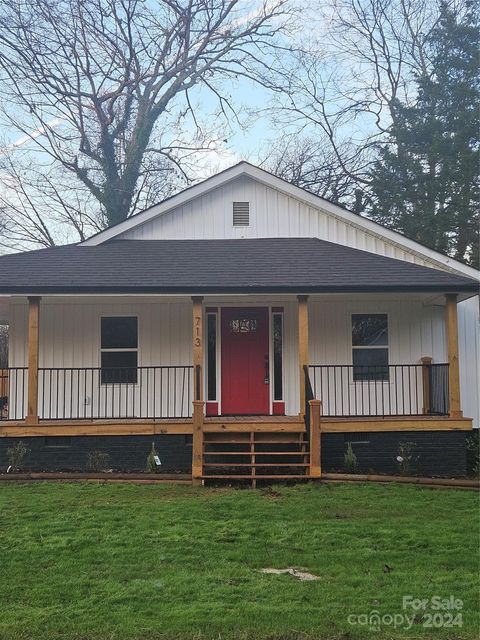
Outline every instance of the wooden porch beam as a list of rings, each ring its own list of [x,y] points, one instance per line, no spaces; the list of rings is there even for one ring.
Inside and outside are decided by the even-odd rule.
[[[27,411],[26,422],[29,424],[37,424],[39,420],[38,411],[38,380],[39,358],[39,333],[40,305],[41,297],[28,297],[28,382]]]
[[[457,294],[446,294],[446,324],[447,344],[449,368],[449,415],[453,418],[460,418],[464,415],[461,409],[460,394],[460,380],[459,365],[458,342]]]
[[[308,313],[308,295],[298,295],[298,338],[299,374],[300,402],[300,415],[304,417],[306,410],[306,394],[305,385],[304,366],[309,364],[309,352]]]

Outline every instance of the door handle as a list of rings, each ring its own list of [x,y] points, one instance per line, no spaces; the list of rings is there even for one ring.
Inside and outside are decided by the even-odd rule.
[[[269,384],[269,356],[267,355],[264,356],[265,375],[264,380],[264,384]]]

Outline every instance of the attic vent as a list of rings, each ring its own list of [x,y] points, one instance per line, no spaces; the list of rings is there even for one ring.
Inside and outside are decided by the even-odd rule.
[[[249,202],[233,202],[233,226],[249,226]]]

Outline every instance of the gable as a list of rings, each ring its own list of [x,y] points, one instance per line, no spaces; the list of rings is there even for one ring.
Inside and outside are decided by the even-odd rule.
[[[136,240],[217,239],[308,237],[321,239],[348,247],[367,251],[375,254],[474,277],[478,277],[475,270],[417,243],[366,218],[360,217],[245,162],[233,167],[114,227],[85,242],[86,245],[95,245],[111,238]],[[233,223],[233,202],[249,202],[249,226],[235,226]]]

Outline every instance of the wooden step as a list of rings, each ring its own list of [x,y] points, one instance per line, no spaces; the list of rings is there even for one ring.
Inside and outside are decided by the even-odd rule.
[[[304,451],[294,451],[296,452],[288,451],[257,451],[253,452],[249,451],[236,452],[228,451],[216,451],[212,452],[208,451],[204,451],[204,456],[233,456],[242,457],[254,455],[259,456],[301,456],[308,455],[308,452]]]
[[[228,480],[242,479],[243,480],[283,480],[302,479],[306,480],[310,478],[308,475],[300,475],[296,474],[288,475],[283,474],[279,475],[264,475],[260,474],[254,475],[246,475],[242,474],[240,475],[204,475],[200,478],[205,479]]]
[[[295,468],[300,467],[309,467],[309,463],[256,463],[220,463],[204,463],[203,466],[206,467],[249,467],[253,468],[262,467],[291,467]]]
[[[214,445],[227,444],[241,444],[250,446],[251,445],[258,445],[285,444],[289,444],[304,445],[308,444],[308,441],[295,439],[282,440],[280,439],[263,440],[259,440],[252,441],[243,439],[213,440],[207,439],[209,438],[204,438],[204,444]]]

